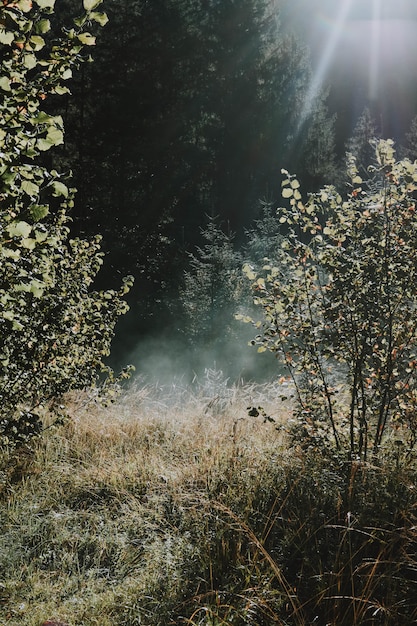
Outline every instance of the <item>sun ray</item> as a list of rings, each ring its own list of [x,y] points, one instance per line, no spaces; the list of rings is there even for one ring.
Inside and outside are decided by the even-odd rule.
[[[313,74],[312,78],[305,100],[298,127],[298,132],[300,131],[306,119],[311,111],[312,106],[322,87],[339,41],[340,41],[344,26],[348,17],[352,4],[354,0],[342,0],[336,20],[330,36],[325,46],[319,61],[317,68]]]
[[[381,0],[372,0],[372,25],[370,49],[369,78],[368,94],[370,101],[376,100],[378,92],[380,56],[381,23],[380,21],[382,13],[381,8]]]

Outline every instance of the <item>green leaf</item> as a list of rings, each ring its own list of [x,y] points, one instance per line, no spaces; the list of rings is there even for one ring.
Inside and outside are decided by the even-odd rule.
[[[66,68],[68,69],[65,69],[61,76],[61,77],[63,80],[67,80],[71,78],[72,78],[72,72],[71,68]]]
[[[77,27],[81,29],[87,21],[88,20],[88,16],[84,14],[74,19],[74,23]]]
[[[83,0],[83,6],[86,11],[91,11],[101,4],[102,0]]]
[[[27,53],[26,55],[25,53],[23,60],[24,66],[28,69],[33,69],[37,64],[37,62],[35,54],[31,53]]]
[[[41,151],[46,151],[50,149],[53,145],[53,143],[49,141],[48,140],[48,139],[41,138],[37,140],[36,144],[37,148]]]
[[[35,26],[35,29],[37,33],[42,34],[49,32],[51,27],[50,20],[48,19],[42,19],[37,22]]]
[[[46,232],[42,232],[37,230],[36,232],[35,230],[35,238],[37,243],[43,243],[48,238],[48,234]]]
[[[36,0],[36,2],[40,8],[45,9],[43,8],[48,8],[53,9],[55,4],[55,0]]]
[[[255,280],[256,276],[256,275],[253,270],[252,266],[248,264],[244,264],[243,269],[243,271],[246,275],[249,280]]]
[[[24,192],[28,195],[32,197],[37,196],[39,192],[39,186],[31,181],[27,180],[26,180],[22,182],[21,187]]]
[[[36,239],[27,237],[29,238],[23,238],[21,242],[22,247],[28,249],[28,250],[32,250],[36,247],[37,243]]]
[[[31,232],[32,228],[27,222],[23,221],[13,222],[7,227],[7,231],[11,237],[18,237],[27,238]]]
[[[71,93],[69,92],[71,91],[67,87],[56,85],[52,90],[53,93],[59,95],[63,95]]]
[[[22,10],[24,12],[28,12],[31,10],[32,6],[32,0],[19,0],[18,3],[20,10]]]
[[[64,143],[64,134],[62,130],[56,127],[50,127],[47,132],[46,141],[50,143],[50,145],[55,146],[59,145]]]
[[[43,38],[38,35],[33,35],[29,38],[29,42],[32,48],[36,51],[38,51],[42,49],[45,45],[45,41]]]
[[[5,91],[10,92],[11,90],[10,81],[9,77],[5,76],[2,76],[0,79],[0,88],[4,90]]]
[[[7,320],[11,321],[14,319],[15,315],[13,311],[9,310],[7,311],[3,311],[2,313],[2,317]]]
[[[53,194],[55,197],[60,196],[64,196],[66,199],[68,196],[68,187],[63,183],[59,181],[53,181],[52,184],[53,190]]]
[[[106,14],[107,13],[98,12],[95,12],[91,13],[90,18],[98,23],[102,26],[105,26],[108,22],[109,20]]]
[[[37,124],[45,124],[52,123],[53,121],[53,117],[44,111],[39,111],[35,117],[34,118],[34,122]]]
[[[13,249],[5,247],[1,247],[1,253],[3,257],[9,258],[15,260],[15,261],[19,259],[20,255],[21,254],[19,249]]]
[[[13,32],[7,31],[4,29],[0,28],[0,44],[7,45],[11,45],[13,42],[15,37]]]
[[[33,220],[36,222],[40,221],[49,214],[49,207],[45,205],[33,205],[30,209],[30,213]]]
[[[41,281],[35,279],[31,281],[30,288],[30,292],[33,294],[35,298],[39,298],[43,296],[45,290],[45,286],[44,285]]]
[[[89,46],[94,46],[96,42],[96,38],[92,35],[89,33],[83,33],[79,35],[78,36],[78,40],[83,44]]]

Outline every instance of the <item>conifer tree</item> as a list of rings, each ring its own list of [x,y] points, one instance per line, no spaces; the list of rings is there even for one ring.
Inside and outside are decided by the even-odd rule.
[[[244,249],[244,253],[245,259],[255,267],[260,268],[264,264],[265,259],[276,260],[282,241],[282,226],[279,222],[276,212],[276,206],[271,202],[262,202],[260,218],[256,219],[252,228],[247,230],[246,235],[247,240]]]
[[[241,256],[234,250],[233,241],[233,234],[224,232],[218,222],[218,218],[211,216],[202,232],[202,236],[205,243],[202,247],[197,247],[196,253],[190,254],[190,268],[184,274],[184,279],[180,294],[186,320],[186,331],[192,344],[207,347],[214,347],[216,343],[226,341],[233,334],[234,315],[239,297],[242,283],[241,276]]]
[[[302,154],[316,152],[307,165],[315,176],[320,176],[323,164],[330,161],[328,149],[323,150],[320,138],[309,127],[324,128],[325,111],[318,100],[304,126],[301,145],[295,137],[310,78],[310,70],[306,51],[295,38],[282,31],[279,20],[279,5],[269,0],[243,0],[238,3],[227,0],[165,0],[135,3],[107,0],[106,9],[110,18],[97,49],[96,62],[85,70],[85,86],[74,84],[75,103],[79,110],[72,115],[74,134],[85,137],[79,162],[77,184],[82,190],[78,212],[82,227],[87,230],[98,223],[111,244],[114,264],[134,265],[145,275],[152,249],[168,251],[168,247],[155,244],[180,239],[184,230],[187,242],[197,239],[204,214],[213,212],[230,221],[234,229],[250,222],[260,197],[271,191],[278,197],[276,173],[281,166],[290,166]],[[149,238],[154,242],[151,248],[146,245]]]
[[[408,131],[405,138],[404,155],[412,161],[415,161],[417,158],[417,115],[412,120]]]
[[[368,179],[368,167],[375,162],[375,146],[379,136],[376,122],[369,108],[365,107],[355,126],[353,133],[346,145],[347,153],[355,158],[357,168],[361,176]]]

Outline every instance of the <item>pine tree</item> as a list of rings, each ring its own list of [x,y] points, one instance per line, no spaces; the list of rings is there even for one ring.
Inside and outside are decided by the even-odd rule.
[[[357,122],[352,135],[346,145],[347,153],[353,156],[356,161],[356,166],[360,175],[366,179],[369,175],[367,169],[370,164],[374,163],[375,159],[375,145],[379,135],[376,122],[371,113],[369,108],[366,106]]]
[[[329,115],[326,103],[326,99],[328,94],[325,92],[317,97],[314,108],[311,114],[307,128],[302,138],[303,144],[300,148],[299,152],[302,156],[298,165],[299,171],[304,172],[303,181],[303,187],[307,186],[311,189],[315,189],[324,183],[334,182],[337,167],[336,165],[335,125],[337,114]]]
[[[245,260],[250,263],[255,267],[260,268],[264,265],[266,260],[277,262],[279,256],[279,252],[283,238],[282,233],[282,226],[279,222],[276,206],[270,202],[262,202],[261,215],[254,223],[253,227],[247,230],[246,235],[247,241],[244,247],[244,252]]]
[[[72,82],[73,97],[61,112],[66,119],[68,146],[62,158],[77,164],[74,170],[76,187],[80,190],[74,212],[73,230],[77,233],[101,232],[107,257],[105,279],[112,285],[120,273],[135,273],[140,315],[145,321],[162,313],[161,301],[167,301],[166,294],[175,290],[185,245],[198,241],[204,214],[217,214],[240,233],[252,220],[262,196],[279,197],[279,172],[281,167],[300,170],[298,163],[305,157],[302,168],[309,168],[313,176],[320,177],[331,160],[328,144],[323,148],[319,131],[333,123],[317,99],[298,138],[299,120],[310,79],[308,56],[304,47],[280,26],[278,3],[266,0],[162,0],[131,2],[127,0],[105,0],[109,20],[95,50],[95,63],[85,66],[83,74]]]
[[[180,291],[180,298],[183,305],[186,322],[186,332],[191,343],[198,346],[213,347],[220,342],[227,341],[233,333],[234,320],[233,316],[236,309],[239,298],[241,286],[241,256],[234,250],[233,241],[233,234],[224,232],[218,222],[218,217],[208,217],[207,225],[202,231],[202,237],[205,242],[202,247],[197,247],[196,252],[190,254],[190,269],[185,271],[183,285]]]
[[[417,115],[412,119],[409,130],[406,134],[406,140],[403,152],[405,157],[409,158],[411,161],[415,161],[417,158]]]

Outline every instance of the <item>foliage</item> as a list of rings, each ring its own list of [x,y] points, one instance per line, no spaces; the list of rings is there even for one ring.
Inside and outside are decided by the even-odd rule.
[[[262,267],[266,258],[274,262],[277,251],[279,259],[279,252],[283,238],[281,225],[276,214],[276,208],[272,202],[261,202],[261,214],[259,218],[255,220],[252,228],[247,230],[246,235],[246,243],[244,251],[245,258],[255,267]]]
[[[87,60],[83,49],[94,44],[95,39],[88,29],[94,23],[105,24],[106,15],[96,10],[100,2],[96,0],[84,0],[84,13],[73,21],[75,26],[56,38],[51,35],[51,18],[54,10],[54,0],[4,2],[0,10],[1,75],[0,128],[0,303],[0,442],[11,444],[24,442],[41,429],[40,420],[34,409],[71,389],[84,387],[94,382],[105,369],[103,359],[107,357],[116,319],[127,310],[123,296],[129,288],[130,278],[119,291],[91,292],[91,285],[102,263],[98,236],[90,241],[70,238],[67,213],[74,206],[74,190],[68,187],[67,179],[57,172],[42,165],[45,153],[64,141],[62,117],[48,114],[46,104],[55,97],[70,93],[65,83],[82,61]]]
[[[198,247],[195,254],[190,254],[190,269],[185,272],[183,287],[180,293],[186,319],[186,328],[192,342],[203,344],[206,348],[211,347],[217,342],[223,343],[228,341],[233,333],[232,328],[234,320],[234,313],[236,309],[241,289],[240,255],[234,250],[233,241],[233,234],[224,233],[216,217],[208,217],[207,226],[201,231],[205,243],[203,247]]]
[[[315,115],[315,107],[322,109],[322,102],[314,103],[299,136],[297,130],[310,75],[306,49],[286,32],[279,21],[280,5],[269,0],[243,0],[239,2],[210,0],[156,0],[152,1],[106,0],[109,23],[98,41],[94,64],[89,64],[74,79],[72,86],[74,96],[68,106],[63,106],[69,143],[67,155],[74,167],[77,194],[74,225],[82,232],[95,232],[97,225],[104,238],[103,244],[109,252],[108,281],[119,271],[135,272],[141,304],[136,315],[160,317],[167,292],[176,289],[183,269],[178,261],[183,249],[198,242],[206,214],[217,214],[235,230],[249,224],[259,198],[270,192],[275,199],[279,194],[275,169],[288,160],[288,152],[298,165],[298,156],[314,151],[317,135],[309,136],[310,126],[325,128],[325,120]],[[297,146],[292,148],[297,133]]]
[[[409,129],[405,137],[404,155],[412,161],[417,160],[417,115],[411,121]]]
[[[387,437],[397,437],[410,453],[416,442],[417,426],[415,419],[417,391],[417,328],[415,314],[417,302],[417,225],[414,194],[417,187],[417,164],[406,159],[396,162],[393,141],[379,141],[376,150],[376,166],[372,168],[373,178],[364,183],[358,173],[353,159],[350,164],[350,188],[345,200],[329,185],[303,202],[297,179],[287,173],[283,185],[283,197],[289,200],[289,207],[278,209],[279,220],[288,231],[280,251],[280,262],[273,265],[266,264],[258,274],[247,263],[245,270],[253,285],[256,303],[262,309],[263,317],[256,325],[260,332],[255,341],[259,351],[271,350],[283,361],[295,386],[300,415],[307,433],[320,433],[320,424],[329,425],[337,447],[348,447],[351,458],[366,458],[370,448],[375,456]]]
[[[335,126],[337,118],[336,114],[330,115],[326,103],[329,92],[325,91],[315,95],[311,109],[307,111],[298,131],[298,135],[293,138],[293,145],[288,156],[292,158],[292,166],[302,173],[303,188],[310,188],[314,190],[326,183],[333,182],[337,173],[336,158]],[[285,161],[285,157],[280,160]]]
[[[369,108],[365,107],[355,126],[352,136],[348,140],[346,146],[347,154],[349,160],[349,155],[354,156],[359,175],[367,180],[368,176],[368,167],[375,164],[375,145],[380,135],[377,126],[375,119],[373,117]]]

